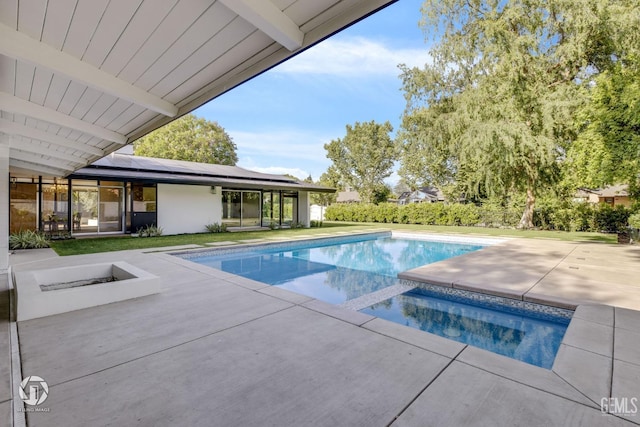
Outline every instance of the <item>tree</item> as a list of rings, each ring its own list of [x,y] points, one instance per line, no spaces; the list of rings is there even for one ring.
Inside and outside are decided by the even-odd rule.
[[[568,153],[570,174],[577,185],[595,188],[618,183],[628,183],[632,194],[637,194],[640,181],[640,61],[630,60],[616,64],[616,66],[597,77],[591,92],[591,102],[582,109],[578,117],[581,130],[580,134]]]
[[[236,146],[230,137],[221,126],[214,122],[188,114],[158,129],[134,142],[134,155],[198,162],[228,165],[235,165],[237,161]]]
[[[339,174],[342,181],[353,189],[358,192],[362,201],[368,203],[373,203],[376,199],[376,194],[384,185],[383,179],[391,175],[393,166],[398,154],[390,134],[393,129],[390,123],[379,124],[372,121],[363,123],[356,122],[354,126],[346,125],[346,136],[342,139],[333,140],[323,146],[327,151],[327,156],[333,163],[334,170]]]
[[[504,196],[517,192],[526,193],[526,203],[520,223],[521,228],[532,228],[536,194],[559,181],[559,165],[575,135],[574,118],[576,110],[587,100],[584,85],[592,74],[610,65],[613,51],[614,27],[610,18],[615,14],[609,1],[518,0],[503,2],[495,0],[428,0],[424,2],[422,26],[425,32],[438,33],[433,27],[441,28],[441,40],[430,49],[433,62],[420,69],[401,66],[404,92],[407,104],[397,140],[402,150],[400,175],[412,185],[423,183],[438,186],[457,185],[460,191],[472,197],[481,193]]]
[[[310,200],[312,204],[319,205],[321,208],[321,218],[325,217],[324,216],[324,207],[328,206],[336,201],[337,193],[331,193],[312,192],[310,195]],[[310,175],[306,180],[305,178],[305,182],[313,183],[327,187],[338,188],[339,182],[335,178],[329,171],[322,174],[320,179],[315,183]]]

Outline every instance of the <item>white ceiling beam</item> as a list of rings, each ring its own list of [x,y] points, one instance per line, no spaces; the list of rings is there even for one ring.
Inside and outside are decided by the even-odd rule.
[[[47,175],[63,177],[67,175],[70,171],[65,169],[65,170],[53,168],[25,161],[14,159],[9,159],[9,165],[14,167],[31,171]]]
[[[225,6],[253,25],[290,51],[294,51],[302,47],[304,39],[304,34],[295,23],[269,0],[220,0]]]
[[[18,123],[9,121],[4,119],[0,119],[0,132],[12,135],[18,135],[44,142],[58,146],[73,149],[97,156],[105,156],[105,151],[81,142],[71,140],[55,134],[50,133]]]
[[[43,158],[36,154],[33,154],[22,151],[19,151],[11,146],[10,151],[10,159],[22,160],[23,161],[33,163],[47,167],[69,172],[74,171],[73,166],[69,166],[65,161],[50,158],[48,159]]]
[[[28,116],[54,124],[66,127],[123,145],[127,143],[127,138],[123,135],[104,128],[64,114],[55,110],[33,103],[6,93],[0,91],[0,110],[21,114]]]
[[[0,53],[12,58],[28,62],[37,66],[42,66],[56,73],[62,74],[76,81],[87,85],[97,90],[131,102],[170,117],[176,117],[179,108],[169,102],[110,74],[92,65],[62,51],[56,49],[0,23]]]
[[[54,149],[42,146],[38,144],[25,143],[24,141],[19,141],[16,137],[12,137],[8,144],[10,148],[24,151],[30,153],[44,155],[65,161],[69,161],[78,164],[79,167],[85,165],[88,160],[84,158],[74,155],[58,151]]]

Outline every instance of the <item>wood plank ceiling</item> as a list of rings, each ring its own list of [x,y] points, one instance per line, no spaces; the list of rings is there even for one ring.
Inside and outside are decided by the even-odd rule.
[[[0,143],[9,145],[11,172],[28,175],[64,176],[102,157],[201,105],[396,0],[49,0],[0,0]]]

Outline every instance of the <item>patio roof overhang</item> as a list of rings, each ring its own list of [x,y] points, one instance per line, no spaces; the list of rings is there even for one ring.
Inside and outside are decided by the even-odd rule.
[[[336,32],[396,0],[224,0],[212,1],[174,0],[51,0],[47,1],[3,0],[0,4],[0,153],[9,159],[10,172],[25,175],[66,176],[203,104],[304,50]]]
[[[72,179],[107,180],[127,180],[141,182],[198,185],[219,186],[230,189],[273,190],[296,191],[305,191],[319,193],[336,193],[335,189],[294,180],[272,179],[266,173],[261,177],[248,177],[221,175],[149,171],[143,171],[120,169],[103,169],[87,167],[83,168],[68,176]]]

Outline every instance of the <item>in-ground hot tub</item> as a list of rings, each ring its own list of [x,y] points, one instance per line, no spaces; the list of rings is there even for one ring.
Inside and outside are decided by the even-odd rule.
[[[158,277],[125,262],[110,263],[96,264],[20,272],[16,273],[14,279],[17,301],[17,321],[21,321],[48,316],[129,299],[160,293],[160,283]]]

